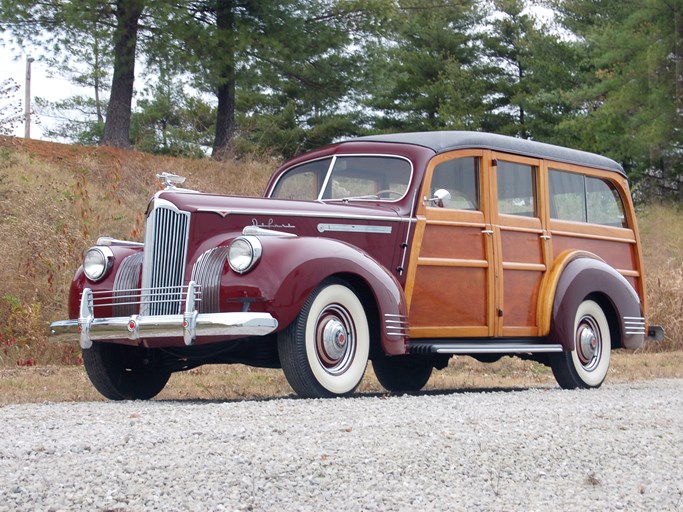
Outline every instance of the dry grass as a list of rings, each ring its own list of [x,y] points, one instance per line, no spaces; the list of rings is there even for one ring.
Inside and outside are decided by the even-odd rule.
[[[639,212],[639,225],[646,268],[649,315],[650,323],[664,326],[666,335],[664,342],[656,345],[652,344],[648,346],[648,350],[683,350],[683,211],[679,205],[670,206],[652,205]]]
[[[162,400],[215,400],[219,401],[264,399],[294,396],[281,370],[259,369],[238,365],[224,366],[203,366],[192,371],[175,374],[157,399]],[[452,358],[448,368],[435,372],[422,393],[465,391],[476,392],[500,389],[552,388],[557,386],[550,370],[540,364],[507,357],[496,363],[488,364],[479,363],[468,357]],[[91,385],[82,366],[51,366],[45,367],[0,369],[0,405],[22,403],[89,401],[105,400]],[[655,353],[620,352],[614,353],[607,383],[626,382],[657,378],[683,378],[683,352]],[[370,366],[357,393],[362,394],[386,394],[377,381]]]
[[[259,196],[277,163],[272,161],[222,162],[161,157],[110,148],[92,148],[0,137],[0,272],[0,367],[40,364],[79,364],[80,352],[73,347],[48,344],[46,336],[48,322],[64,317],[71,278],[83,251],[102,235],[141,241],[144,227],[144,212],[149,197],[161,187],[155,173],[166,171],[186,176],[188,188],[224,194]]]

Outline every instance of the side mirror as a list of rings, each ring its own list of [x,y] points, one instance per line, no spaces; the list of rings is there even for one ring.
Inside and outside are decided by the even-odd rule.
[[[451,195],[449,191],[445,189],[439,189],[434,192],[434,197],[427,199],[431,204],[431,206],[444,208],[449,205],[451,201]]]

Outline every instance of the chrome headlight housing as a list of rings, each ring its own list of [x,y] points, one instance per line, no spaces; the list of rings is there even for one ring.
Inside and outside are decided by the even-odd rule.
[[[262,252],[262,246],[258,238],[251,236],[240,236],[232,241],[229,248],[228,257],[228,261],[231,269],[240,274],[244,274],[253,268],[260,259]]]
[[[83,267],[86,277],[90,280],[96,282],[104,278],[112,268],[114,259],[114,255],[111,249],[105,246],[96,246],[89,249],[85,254],[83,263]]]

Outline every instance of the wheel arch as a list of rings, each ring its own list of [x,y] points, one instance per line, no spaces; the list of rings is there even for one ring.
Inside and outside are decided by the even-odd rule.
[[[642,307],[638,295],[625,278],[598,256],[584,251],[569,251],[560,255],[548,276],[553,282],[544,283],[543,291],[545,299],[540,306],[539,316],[540,324],[552,343],[560,343],[566,351],[574,350],[574,317],[579,304],[586,299],[591,299],[598,303],[605,313],[609,325],[613,348],[637,348],[643,345],[644,335],[627,329],[625,323],[628,318],[642,318]]]
[[[404,292],[398,280],[383,266],[371,257],[354,246],[333,239],[300,237],[295,239],[262,240],[264,247],[262,264],[269,274],[269,278],[261,283],[271,290],[262,290],[272,299],[269,306],[283,328],[292,322],[311,293],[325,280],[336,277],[345,281],[355,290],[365,307],[373,337],[372,348],[390,355],[399,355],[407,353],[407,308]]]

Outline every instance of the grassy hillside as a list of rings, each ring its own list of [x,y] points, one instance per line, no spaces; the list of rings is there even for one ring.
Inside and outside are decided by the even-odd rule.
[[[71,363],[79,362],[79,351],[75,345],[55,345],[46,342],[47,325],[52,320],[64,318],[66,313],[66,297],[73,272],[80,262],[82,251],[92,245],[99,236],[106,235],[124,239],[141,240],[144,223],[143,215],[148,199],[160,186],[155,173],[166,171],[187,176],[187,188],[233,195],[260,195],[268,178],[279,162],[255,160],[223,163],[206,160],[191,160],[155,156],[107,148],[89,148],[0,137],[0,295],[0,366]],[[683,214],[679,208],[657,206],[640,211],[640,224],[648,270],[649,300],[652,321],[667,326],[667,340],[659,349],[682,349],[683,345]]]

